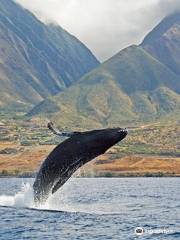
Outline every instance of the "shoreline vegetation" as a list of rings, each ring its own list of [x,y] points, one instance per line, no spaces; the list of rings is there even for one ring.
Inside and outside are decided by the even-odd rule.
[[[105,172],[98,175],[89,174],[85,175],[77,176],[72,176],[75,178],[130,178],[143,177],[141,178],[148,177],[158,177],[156,178],[165,177],[180,177],[180,174],[159,172],[151,173],[152,172],[138,173],[132,173],[130,172],[124,173]],[[0,174],[0,178],[35,178],[36,174],[34,173],[15,173],[1,172]]]
[[[78,171],[75,174],[76,177],[180,177],[180,148],[179,141],[180,125],[178,120],[170,118],[172,119],[167,119],[163,122],[145,123],[134,124],[128,127],[129,133],[127,138],[104,154],[84,166]],[[12,114],[8,112],[3,114],[1,111],[0,116],[0,177],[34,177],[42,162],[54,147],[61,142],[65,138],[56,137],[47,129],[45,120],[39,118],[31,120],[24,117],[24,113],[19,113],[12,117]],[[66,130],[72,129],[67,126]]]

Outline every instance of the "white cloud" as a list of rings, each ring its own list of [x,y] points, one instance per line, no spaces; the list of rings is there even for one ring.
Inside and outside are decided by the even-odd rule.
[[[68,31],[73,34],[88,46],[100,60],[104,60],[113,55],[121,49],[129,45],[140,43],[144,37],[162,18],[180,8],[180,0],[30,0],[15,0],[20,3],[25,7],[32,11],[42,20],[46,22],[51,21],[55,22],[60,25]]]

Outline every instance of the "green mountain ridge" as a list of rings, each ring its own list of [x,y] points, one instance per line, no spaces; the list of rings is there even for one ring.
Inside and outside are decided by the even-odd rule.
[[[108,60],[95,69],[88,73],[77,82],[63,92],[54,97],[44,101],[29,112],[29,116],[37,115],[47,117],[51,119],[63,127],[69,126],[70,127],[87,128],[107,126],[131,125],[131,123],[142,121],[150,121],[160,118],[165,115],[176,111],[180,105],[180,99],[179,95],[180,89],[180,78],[163,64],[149,54],[142,48],[138,46],[132,46],[125,49]]]
[[[178,12],[176,13],[171,15],[167,17],[156,27],[147,35],[141,45],[142,47],[154,57],[164,64],[174,72],[178,75],[180,75],[180,13]]]
[[[60,27],[51,24],[47,25],[41,22],[32,14],[21,6],[10,0],[0,0],[0,107],[14,105],[32,104],[35,105],[47,97],[55,94],[69,86],[76,81],[87,72],[98,66],[99,62],[86,46],[73,36]]]

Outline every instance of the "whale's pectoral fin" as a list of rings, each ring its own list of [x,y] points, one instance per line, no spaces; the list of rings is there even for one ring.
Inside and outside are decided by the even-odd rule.
[[[75,136],[73,135],[81,134],[81,132],[63,132],[59,131],[55,126],[54,128],[54,124],[51,122],[49,122],[47,126],[53,133],[59,136],[70,137]]]
[[[67,177],[64,177],[59,180],[54,186],[52,190],[52,194],[54,194],[65,182],[69,179],[68,175]]]
[[[57,183],[53,186],[52,190],[52,194],[53,194],[67,181],[75,171],[78,167],[72,167],[71,169],[67,169],[61,176],[58,182],[55,182]]]

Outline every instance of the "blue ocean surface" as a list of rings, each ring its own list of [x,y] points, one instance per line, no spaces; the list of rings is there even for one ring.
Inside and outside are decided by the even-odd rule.
[[[72,240],[76,239],[83,240],[93,239],[101,240],[112,239],[116,240],[147,239],[157,239],[167,240],[180,239],[180,199],[179,195],[180,189],[180,178],[71,178],[57,193],[50,197],[45,205],[35,209],[33,202],[33,193],[32,189],[33,179],[4,178],[0,178],[0,239],[5,240],[11,239],[14,240],[28,239],[49,240],[59,239],[61,240],[68,239]],[[137,227],[140,227],[140,235],[134,232]]]

